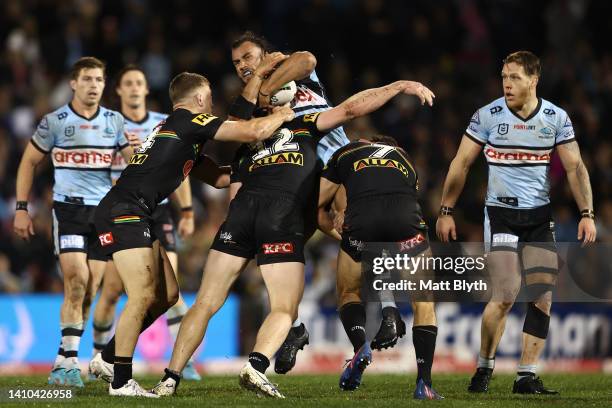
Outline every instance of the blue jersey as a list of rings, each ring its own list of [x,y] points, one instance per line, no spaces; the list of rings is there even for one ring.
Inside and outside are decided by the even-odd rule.
[[[479,109],[472,117],[466,132],[467,136],[477,143],[484,146],[484,153],[489,169],[486,205],[514,208],[536,208],[549,203],[549,181],[548,176],[551,154],[555,146],[575,140],[574,130],[570,119],[563,109],[547,101],[540,98],[534,112],[526,120],[520,117],[508,108],[503,97]]]
[[[296,81],[297,91],[291,105],[297,118],[306,114],[322,111],[329,110],[331,106],[326,97],[324,88],[317,76],[314,70],[309,77],[302,80]],[[344,130],[341,126],[332,130],[323,137],[320,141],[317,148],[317,155],[325,165],[330,157],[341,147],[346,146],[349,142]]]
[[[151,111],[147,111],[144,119],[140,121],[133,121],[125,117],[125,131],[129,133],[135,133],[143,143],[145,139],[161,121],[165,120],[168,115]],[[121,154],[117,152],[114,157],[111,169],[111,176],[114,181],[118,179],[122,171],[127,167],[127,163]],[[168,204],[168,199],[166,198],[159,204]]]
[[[46,154],[50,153],[52,162],[55,169],[54,176],[53,199],[57,201],[68,202],[86,205],[97,205],[111,187],[111,165],[115,151],[125,148],[128,144],[124,134],[124,119],[120,113],[99,106],[98,111],[89,120],[78,114],[67,104],[53,112],[46,115],[39,124],[31,140],[34,147]]]

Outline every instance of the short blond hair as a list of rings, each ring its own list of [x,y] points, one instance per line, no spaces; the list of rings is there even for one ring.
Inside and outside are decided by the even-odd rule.
[[[203,86],[210,86],[208,79],[200,74],[187,72],[182,72],[174,77],[170,83],[169,88],[169,96],[172,104],[175,104],[183,99],[196,89]]]

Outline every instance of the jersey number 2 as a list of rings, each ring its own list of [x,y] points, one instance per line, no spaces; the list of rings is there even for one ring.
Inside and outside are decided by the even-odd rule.
[[[261,159],[268,156],[282,152],[291,151],[299,151],[299,144],[295,142],[290,141],[294,138],[292,133],[289,129],[283,128],[275,133],[271,139],[275,141],[273,143],[270,147],[265,147],[265,142],[260,142],[261,145],[257,153],[253,155],[253,161]]]

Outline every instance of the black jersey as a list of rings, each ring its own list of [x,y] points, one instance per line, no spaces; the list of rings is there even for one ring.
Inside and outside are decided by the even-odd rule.
[[[198,159],[203,145],[207,140],[212,140],[223,121],[209,113],[194,114],[184,109],[177,109],[156,127],[135,152],[130,159],[127,167],[122,173],[113,189],[128,193],[152,212],[156,205],[173,192],[187,176]]]
[[[336,151],[324,169],[322,176],[334,183],[345,185],[348,203],[363,197],[396,194],[411,195],[416,201],[418,186],[418,176],[405,151],[401,148],[388,145],[365,142],[353,142]]]
[[[317,162],[317,145],[323,134],[316,128],[316,122],[320,111],[295,118],[291,121],[283,124],[272,137],[258,143],[244,144],[240,147],[232,164],[232,181],[240,181],[242,185],[239,191],[253,191],[279,193],[301,200],[307,198],[314,190],[320,168]]]

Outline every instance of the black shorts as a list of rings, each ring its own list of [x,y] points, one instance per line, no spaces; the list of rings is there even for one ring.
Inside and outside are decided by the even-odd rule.
[[[152,216],[153,228],[153,235],[160,241],[160,245],[168,252],[176,252],[176,239],[174,219],[172,219],[171,209],[169,204],[160,204],[155,209]]]
[[[532,209],[519,209],[494,206],[486,206],[485,211],[484,241],[487,251],[508,251],[519,252],[524,243],[532,243],[532,245],[555,251],[554,223],[550,204]]]
[[[257,264],[260,265],[289,262],[299,262],[304,263],[304,233],[303,206],[292,197],[275,194],[240,190],[230,204],[227,218],[218,231],[211,248],[221,252],[240,257],[250,259],[257,255]]]
[[[384,196],[367,197],[356,200],[349,204],[345,217],[342,235],[341,247],[355,262],[361,262],[363,255],[367,253],[371,256],[381,256],[380,252],[384,250],[390,255],[401,254],[415,255],[429,248],[427,226],[422,217],[420,207],[414,197],[407,195],[382,195]]]
[[[97,237],[103,253],[109,256],[116,252],[127,249],[147,247],[151,247],[156,238],[152,232],[152,218],[138,205],[119,191],[111,190],[100,203],[95,212],[94,220]]]
[[[93,217],[96,207],[94,206],[64,203],[65,202],[54,201],[52,210],[53,222],[53,232],[55,255],[71,252],[81,252],[87,254],[88,259],[104,261],[109,259],[104,254],[99,244],[95,230],[92,226]]]

